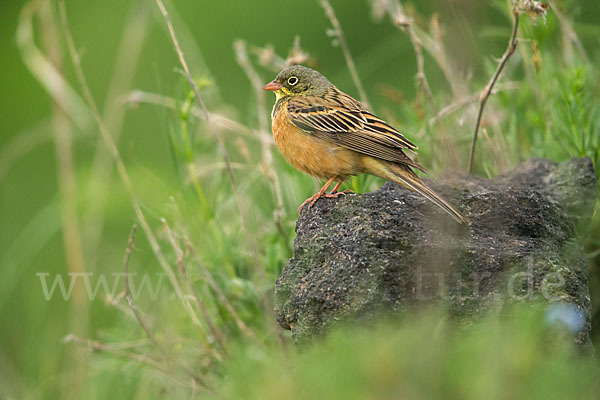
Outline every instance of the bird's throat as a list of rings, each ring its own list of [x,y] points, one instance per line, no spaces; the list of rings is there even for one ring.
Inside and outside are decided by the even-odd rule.
[[[286,100],[290,98],[290,95],[286,93],[281,90],[277,90],[275,93],[276,97],[276,102],[273,108],[271,115],[273,119],[276,113],[281,107]]]
[[[279,100],[282,98],[292,96],[293,94],[290,90],[285,87],[281,87],[281,88],[276,91],[275,90],[276,99]]]

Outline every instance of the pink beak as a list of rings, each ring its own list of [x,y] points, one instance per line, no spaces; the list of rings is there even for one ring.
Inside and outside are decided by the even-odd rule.
[[[274,80],[265,85],[263,88],[263,90],[272,91],[276,91],[282,88],[282,84],[279,83]]]

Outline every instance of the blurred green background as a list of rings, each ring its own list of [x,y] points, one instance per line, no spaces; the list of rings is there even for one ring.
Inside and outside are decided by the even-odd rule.
[[[242,218],[215,142],[204,123],[188,115],[193,99],[156,3],[144,0],[66,1],[71,30],[91,92],[120,151],[142,209],[173,269],[184,258],[178,277],[187,294],[194,293],[203,322],[196,327],[165,278],[158,300],[144,292],[137,301],[154,334],[149,340],[122,298],[123,279],[110,296],[101,289],[91,302],[80,278],[69,301],[56,294],[46,301],[41,281],[63,276],[68,286],[68,272],[90,273],[92,287],[103,273],[110,283],[124,271],[123,258],[132,224],[139,223],[87,105],[82,101],[80,115],[58,109],[30,68],[42,65],[39,57],[50,57],[57,70],[78,94],[82,92],[66,47],[56,1],[1,1],[0,6],[1,108],[0,163],[0,311],[4,325],[0,334],[0,398],[132,398],[190,396],[189,369],[206,378],[205,386],[214,387],[227,375],[229,358],[242,343],[290,341],[286,335],[276,333],[262,299],[269,296],[277,275],[290,256],[297,206],[316,189],[317,183],[290,168],[272,148],[272,171],[261,140],[260,120],[268,115],[275,98],[259,99],[236,58],[233,41],[244,40],[261,83],[269,82],[277,73],[269,62],[261,65],[256,47],[270,46],[285,59],[298,36],[309,63],[350,95],[359,96],[340,48],[328,33],[331,25],[318,1],[182,1],[166,3],[186,57],[209,110],[244,124],[249,130],[223,129],[242,203]],[[576,155],[598,158],[600,116],[598,94],[600,10],[593,1],[556,1],[582,42],[585,56],[570,41],[551,9],[546,23],[522,17],[519,48],[507,67],[504,80],[522,83],[520,87],[497,95],[486,108],[487,130],[477,146],[476,173],[491,177],[534,155],[559,161]],[[473,122],[473,106],[456,112],[435,129],[426,122],[435,114],[415,84],[416,62],[410,39],[385,16],[378,18],[372,1],[331,1],[373,109],[397,126],[422,147],[421,162],[434,171],[466,168]],[[475,94],[484,87],[507,44],[511,24],[506,1],[439,0],[404,5],[419,27],[427,32],[439,22],[445,51],[452,63],[456,81]],[[586,238],[595,321],[600,322],[599,226],[597,212]],[[140,276],[146,272],[155,285],[163,272],[143,231],[139,229],[129,268]],[[439,109],[457,100],[437,63],[425,48],[425,70]],[[134,89],[179,100],[176,109],[129,101]],[[361,191],[377,188],[380,180],[361,177],[348,184]],[[17,28],[24,32],[32,21],[33,41],[20,41]],[[440,139],[438,128],[450,138],[451,155]],[[584,136],[580,144],[568,140],[573,131]],[[63,339],[73,333],[82,343],[67,343]],[[215,345],[215,330],[228,339]],[[154,358],[165,366],[166,372],[152,366]],[[224,305],[222,295],[226,296],[237,315]],[[105,352],[97,346],[120,342]],[[281,193],[281,211],[273,188]],[[245,334],[240,321],[255,333]],[[561,115],[562,106],[576,111]],[[266,170],[276,172],[275,184]]]

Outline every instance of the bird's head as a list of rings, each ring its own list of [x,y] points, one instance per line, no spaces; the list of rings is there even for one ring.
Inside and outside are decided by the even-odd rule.
[[[264,86],[263,90],[273,91],[276,95],[278,100],[283,97],[288,97],[300,95],[319,95],[329,88],[333,86],[322,74],[312,69],[299,65],[294,65],[283,69],[274,80]]]

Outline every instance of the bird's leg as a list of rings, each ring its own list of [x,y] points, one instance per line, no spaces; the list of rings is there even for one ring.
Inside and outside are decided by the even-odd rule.
[[[338,192],[339,187],[340,187],[343,182],[344,181],[339,181],[329,195],[337,195],[334,197],[338,197],[340,195],[348,193],[354,193],[352,190],[348,189],[345,190],[341,192]],[[332,196],[328,196],[326,197],[330,197]]]
[[[332,190],[330,194],[332,194],[337,193],[339,188],[343,182],[342,181],[338,181],[336,185],[333,190]]]
[[[304,201],[300,206],[298,209],[298,214],[306,204],[309,203],[309,208],[311,208],[314,204],[320,197],[324,196],[327,189],[331,184],[334,181],[335,177],[329,179],[326,183],[319,191],[309,198]]]

